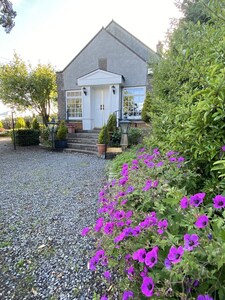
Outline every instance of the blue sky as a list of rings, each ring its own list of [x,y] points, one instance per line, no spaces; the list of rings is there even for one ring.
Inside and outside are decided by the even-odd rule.
[[[156,51],[156,44],[165,38],[165,34],[170,24],[170,19],[180,15],[174,4],[174,0],[69,0],[11,0],[13,6],[17,13],[15,21],[15,25],[10,34],[6,34],[2,26],[0,29],[0,39],[1,43],[0,52],[0,63],[8,63],[12,58],[15,50],[25,62],[30,62],[33,66],[40,62],[42,64],[51,63],[57,71],[62,70],[98,32],[102,27],[106,27],[113,19],[123,27],[151,48]],[[3,109],[2,105],[0,105],[0,114]]]

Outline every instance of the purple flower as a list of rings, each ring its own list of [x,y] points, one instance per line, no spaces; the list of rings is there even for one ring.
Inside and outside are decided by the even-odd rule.
[[[127,211],[125,215],[125,216],[127,219],[131,217],[133,215],[133,211]]]
[[[103,258],[105,254],[105,251],[102,249],[98,250],[95,254],[95,257],[99,260]]]
[[[144,187],[143,187],[142,191],[146,191],[150,189],[152,186],[152,181],[151,180],[147,180]]]
[[[114,218],[120,220],[124,218],[125,216],[125,212],[123,211],[116,211],[114,215]]]
[[[202,215],[201,217],[200,215],[195,223],[196,227],[199,228],[203,228],[207,226],[209,221],[208,217],[206,215]]]
[[[121,241],[125,238],[125,232],[122,232],[121,234],[114,238],[114,243],[117,243]]]
[[[105,279],[109,281],[111,279],[111,275],[110,271],[105,271],[103,274],[105,278]]]
[[[167,258],[164,260],[164,264],[166,268],[166,269],[170,270],[172,267],[171,261]]]
[[[163,234],[166,229],[167,229],[168,225],[168,222],[165,218],[164,220],[160,220],[158,223],[158,230],[157,231],[160,235]]]
[[[91,258],[89,262],[89,269],[93,271],[97,270],[96,269],[96,265],[97,265],[99,260],[97,260],[99,259],[95,256]]]
[[[135,226],[137,227],[133,228],[132,235],[134,236],[138,236],[140,234],[141,230],[140,226]]]
[[[96,224],[94,228],[95,231],[98,232],[100,231],[103,226],[104,218],[99,218],[96,222]]]
[[[170,157],[169,160],[171,162],[176,162],[177,160],[178,159],[174,157]]]
[[[131,291],[127,290],[128,291],[124,291],[122,298],[122,300],[126,300],[133,299],[134,295],[135,294]]]
[[[197,300],[213,300],[213,298],[208,295],[199,295],[197,298]]]
[[[99,299],[102,300],[108,300],[108,297],[104,295]]]
[[[126,176],[124,177],[122,177],[119,181],[118,185],[122,185],[121,186],[125,185],[128,180],[128,177]]]
[[[221,195],[217,195],[213,200],[214,204],[214,208],[218,209],[223,208],[225,207],[225,197]]]
[[[183,162],[185,160],[184,157],[178,157],[177,161],[179,162]]]
[[[221,148],[222,151],[225,151],[225,146],[224,144]]]
[[[150,251],[146,254],[145,260],[145,264],[150,268],[151,268],[157,263],[158,259],[158,248],[157,246],[155,247]]]
[[[138,260],[140,262],[145,262],[146,254],[146,250],[141,248],[141,249],[138,250],[134,252],[132,257],[134,260]]]
[[[115,223],[112,223],[108,222],[108,224],[107,222],[104,228],[104,230],[105,234],[110,235],[108,234],[113,234],[114,224]]]
[[[141,286],[141,290],[144,295],[148,297],[149,297],[153,296],[154,290],[154,283],[152,278],[150,277],[144,277],[143,280],[143,282]]]
[[[181,259],[184,253],[184,251],[182,247],[183,246],[179,246],[177,249],[175,246],[172,246],[169,251],[168,258],[171,262],[171,263],[175,264],[181,261]]]
[[[180,202],[180,206],[182,209],[186,209],[188,207],[189,203],[189,202],[188,198],[184,196],[181,200]]]
[[[175,154],[177,152],[171,151],[170,151],[166,153],[166,156],[169,157]]]
[[[134,276],[135,272],[135,270],[133,266],[131,266],[131,267],[127,269],[127,272],[129,280],[132,280]]]
[[[86,236],[87,234],[90,230],[90,228],[86,227],[85,229],[84,227],[81,233],[82,236]]]
[[[205,196],[205,193],[198,193],[190,197],[190,206],[195,207],[197,207],[202,203]]]
[[[163,166],[165,164],[163,163],[165,162],[161,161],[157,163],[156,166],[159,167]]]
[[[184,250],[191,251],[200,244],[199,243],[198,241],[199,239],[198,235],[194,234],[185,234],[184,237]]]
[[[128,186],[128,189],[127,187],[126,193],[132,193],[133,192],[135,188],[132,186]]]

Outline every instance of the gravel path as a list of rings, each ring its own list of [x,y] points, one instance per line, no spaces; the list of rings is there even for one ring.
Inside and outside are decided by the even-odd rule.
[[[81,229],[94,223],[96,216],[98,190],[104,183],[104,173],[106,161],[93,156],[60,152],[52,152],[41,149],[37,146],[25,147],[17,147],[16,152],[8,138],[0,137],[0,144],[0,284],[0,299],[5,300],[17,299],[21,300],[30,299],[61,300],[74,299],[83,300],[92,299],[95,291],[101,295],[104,288],[98,279],[100,275],[87,270],[87,263],[93,246],[88,238],[80,236]]]

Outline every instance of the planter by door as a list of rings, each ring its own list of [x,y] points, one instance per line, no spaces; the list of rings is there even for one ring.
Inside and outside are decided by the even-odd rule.
[[[67,142],[67,140],[55,140],[55,147],[56,149],[60,149],[67,148],[68,147]]]
[[[101,155],[105,154],[106,150],[106,145],[104,144],[97,144],[98,151],[99,155]]]

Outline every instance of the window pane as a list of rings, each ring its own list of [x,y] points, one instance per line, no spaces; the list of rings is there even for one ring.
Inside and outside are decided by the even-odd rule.
[[[126,113],[129,118],[141,119],[141,112],[142,110],[145,97],[145,88],[141,87],[142,88],[125,88],[123,91],[123,114]]]
[[[78,91],[67,91],[66,95],[67,97],[67,114],[69,118],[81,118],[82,116],[82,99],[81,92],[80,90]]]

